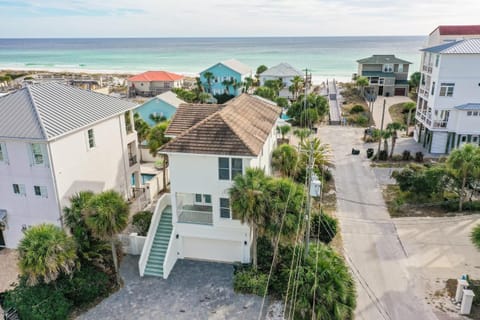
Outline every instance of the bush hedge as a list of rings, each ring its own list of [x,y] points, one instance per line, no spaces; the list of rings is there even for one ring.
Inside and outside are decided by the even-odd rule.
[[[67,319],[73,307],[81,307],[86,305],[107,294],[111,287],[110,280],[107,275],[91,266],[85,265],[74,273],[72,277],[63,275],[55,281],[48,284],[40,283],[34,286],[27,286],[25,277],[21,277],[18,285],[13,289],[4,293],[2,306],[5,309],[12,307],[16,309],[21,319],[38,320],[50,319],[54,320],[59,319]]]
[[[140,211],[135,214],[132,219],[132,224],[140,236],[146,236],[148,232],[153,214],[151,211]]]
[[[316,238],[318,237],[320,241],[326,244],[330,243],[335,236],[337,232],[338,226],[338,221],[337,219],[326,214],[322,212],[322,214],[316,214],[312,215],[311,224],[311,237]]]

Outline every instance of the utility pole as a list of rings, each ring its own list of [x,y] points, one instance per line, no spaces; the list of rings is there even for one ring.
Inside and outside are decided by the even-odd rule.
[[[304,103],[305,125],[307,125],[307,120],[308,115],[306,109],[307,111],[307,94],[309,79],[308,72],[308,68],[307,68],[303,70],[305,71],[304,87]]]
[[[380,133],[382,134],[384,122],[385,109],[386,105],[386,99],[384,99],[383,106],[382,117],[381,122]],[[380,137],[378,146],[377,155],[377,162],[379,159],[380,151],[382,139],[381,135]]]
[[[308,256],[309,251],[310,233],[311,200],[311,192],[310,192],[312,180],[313,164],[313,141],[310,141],[310,147],[308,152],[309,152],[308,156],[309,158],[307,170],[307,192],[306,213],[305,218],[307,225],[306,233],[305,238],[305,253],[304,258],[306,259]]]

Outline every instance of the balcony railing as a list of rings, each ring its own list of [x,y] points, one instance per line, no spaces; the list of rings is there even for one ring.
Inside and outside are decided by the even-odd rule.
[[[423,71],[428,72],[426,73],[431,73],[432,71],[432,66],[430,65],[426,66],[428,65],[423,65],[422,70]]]
[[[133,165],[137,164],[137,156],[135,155],[129,155],[129,166],[133,166]]]
[[[206,225],[213,225],[213,219],[212,208],[211,206],[197,205],[183,205],[178,210],[179,214],[178,218],[178,222],[182,223],[186,223]]]
[[[446,129],[447,127],[447,125],[448,121],[442,120],[444,121],[438,120],[437,121],[433,121],[433,126],[432,126],[433,128]]]

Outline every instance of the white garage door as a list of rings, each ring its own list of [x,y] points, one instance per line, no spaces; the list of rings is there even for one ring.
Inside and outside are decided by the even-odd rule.
[[[243,257],[243,244],[239,241],[213,240],[187,237],[183,237],[183,254],[185,258],[191,258],[196,259],[217,261],[226,262],[233,262],[242,261]]]

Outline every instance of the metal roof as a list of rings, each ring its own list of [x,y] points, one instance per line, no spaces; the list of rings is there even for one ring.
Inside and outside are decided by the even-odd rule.
[[[252,73],[252,68],[246,65],[235,59],[231,59],[223,61],[220,63],[235,71],[241,74],[241,75],[250,74]]]
[[[259,75],[264,76],[281,77],[298,76],[302,76],[302,73],[289,64],[287,63],[281,63],[268,69]]]
[[[421,51],[425,51],[429,52],[445,54],[480,54],[480,39],[476,38],[474,39],[468,39],[457,41],[450,42],[443,44],[427,48],[421,49]]]
[[[176,94],[175,93],[171,91],[166,91],[168,92],[165,92],[156,96],[157,99],[161,100],[170,105],[176,108],[178,108],[180,104],[186,103],[186,102],[178,98]]]
[[[26,88],[25,88],[0,97],[0,137],[7,138],[32,139],[35,140],[45,140],[46,136],[41,126],[39,117],[36,111],[32,106],[31,96]]]
[[[469,103],[461,105],[454,107],[458,110],[480,110],[480,103]]]
[[[44,139],[49,140],[104,120],[135,108],[136,104],[96,92],[89,91],[63,84],[52,82],[31,85],[0,98],[0,109],[2,116],[0,120],[0,137],[31,139]]]
[[[360,64],[412,64],[411,62],[395,57],[395,55],[371,55],[373,56],[367,58],[356,60]]]

